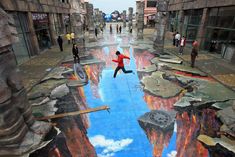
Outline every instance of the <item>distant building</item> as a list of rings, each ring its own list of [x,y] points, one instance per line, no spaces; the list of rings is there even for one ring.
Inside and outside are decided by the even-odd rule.
[[[41,52],[48,47],[45,40],[50,40],[52,45],[57,44],[56,39],[58,35],[62,35],[66,33],[71,31],[71,21],[70,17],[72,13],[79,13],[82,17],[84,13],[83,5],[84,7],[84,0],[50,0],[46,1],[42,0],[32,0],[28,1],[16,0],[1,0],[0,5],[7,13],[13,17],[17,29],[19,40],[20,41],[13,45],[13,50],[15,55],[16,61],[19,64],[23,63],[31,57],[37,55]]]
[[[157,0],[144,0],[145,2],[144,17],[144,25],[153,26],[155,25],[155,15],[157,12],[156,6]]]
[[[168,30],[172,32],[176,30],[186,37],[188,42],[191,43],[196,39],[199,41],[201,48],[210,51],[221,53],[224,58],[225,49],[229,46],[231,47],[235,46],[235,0],[175,0],[169,0],[169,17]]]

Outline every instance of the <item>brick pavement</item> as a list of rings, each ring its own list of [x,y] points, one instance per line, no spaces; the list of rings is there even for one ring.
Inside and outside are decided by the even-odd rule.
[[[231,89],[235,90],[235,65],[230,63],[226,60],[222,58],[217,54],[212,54],[205,51],[200,51],[199,54],[198,59],[197,57],[195,67],[204,72],[218,81],[227,87]],[[185,61],[185,62],[190,63],[191,61],[191,55],[190,57],[191,51],[191,47],[189,46],[185,47],[183,55],[179,55],[178,52],[178,48],[177,48],[173,46],[171,41],[165,41],[165,50],[176,55]]]
[[[27,90],[28,91],[36,84],[45,76],[55,67],[59,64],[60,64],[63,59],[68,55],[71,54],[72,44],[68,45],[66,42],[64,45],[64,51],[60,53],[59,46],[54,46],[50,49],[44,50],[40,55],[30,58],[29,60],[22,64],[18,66],[21,72],[23,83],[25,87]]]

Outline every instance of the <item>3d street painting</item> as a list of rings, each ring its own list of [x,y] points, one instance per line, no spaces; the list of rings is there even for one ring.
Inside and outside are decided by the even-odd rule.
[[[31,157],[39,156],[43,153],[49,152],[49,154],[59,154],[64,157],[70,156],[95,157],[172,157],[193,157],[234,156],[235,151],[234,136],[234,117],[229,117],[225,114],[230,111],[234,116],[234,105],[235,93],[231,91],[218,83],[198,70],[190,68],[185,64],[178,64],[179,59],[169,53],[162,53],[153,51],[151,46],[152,42],[149,40],[134,40],[131,36],[123,35],[113,35],[105,34],[104,38],[96,42],[86,45],[89,55],[84,57],[81,62],[88,79],[84,81],[84,77],[79,77],[80,72],[76,72],[79,67],[74,66],[73,63],[68,61],[62,64],[58,69],[54,69],[54,74],[61,77],[55,77],[51,76],[33,88],[29,94],[29,98],[34,106],[34,114],[38,116],[83,110],[94,108],[104,105],[110,106],[110,112],[104,111],[52,120],[51,123],[56,125],[62,132],[46,147],[41,150],[31,154]],[[116,64],[111,61],[116,57],[115,52],[118,50],[131,58],[125,62],[125,68],[133,70],[135,74],[126,74],[119,72],[116,78],[112,78]],[[42,115],[38,115],[42,110],[44,108]],[[47,108],[41,107],[46,104]],[[49,90],[39,90],[45,88]],[[38,90],[42,92],[33,92]],[[226,109],[229,106],[230,110]]]

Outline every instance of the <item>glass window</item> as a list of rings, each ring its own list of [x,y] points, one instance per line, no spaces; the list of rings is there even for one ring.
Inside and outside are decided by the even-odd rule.
[[[26,45],[23,34],[18,34],[19,41],[17,43],[13,44],[13,50],[16,57],[17,63],[20,64],[24,62],[29,59],[29,56],[28,51],[26,47]]]
[[[209,12],[208,23],[207,21],[208,24],[206,25],[212,26],[216,26],[217,21],[218,9],[219,8],[212,8],[212,10],[211,8]]]
[[[218,21],[217,25],[218,27],[231,28],[233,24],[233,22],[235,15],[235,7],[222,7],[224,8],[219,8],[218,17]]]
[[[188,26],[187,29],[187,36],[186,34],[187,41],[190,41],[188,42],[193,41],[196,39],[196,38],[198,30],[198,27],[196,26]]]
[[[200,9],[198,10],[193,10],[189,11],[192,13],[189,15],[190,17],[188,22],[189,24],[200,25],[201,20],[203,11],[204,10]]]
[[[156,7],[157,2],[153,0],[154,1],[147,1],[147,7]]]

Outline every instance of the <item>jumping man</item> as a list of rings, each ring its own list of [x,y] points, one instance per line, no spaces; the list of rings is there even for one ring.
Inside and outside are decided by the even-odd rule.
[[[124,73],[133,73],[133,71],[132,70],[128,70],[126,71],[124,66],[123,59],[131,59],[129,57],[125,56],[118,51],[117,50],[116,54],[118,57],[118,59],[116,60],[112,60],[113,62],[117,62],[118,64],[117,68],[115,69],[114,76],[112,77],[116,78],[117,73],[121,68]]]

